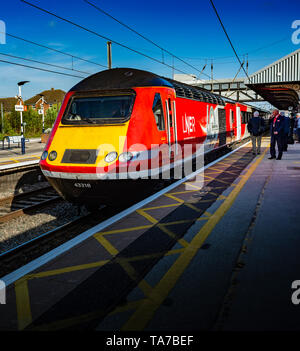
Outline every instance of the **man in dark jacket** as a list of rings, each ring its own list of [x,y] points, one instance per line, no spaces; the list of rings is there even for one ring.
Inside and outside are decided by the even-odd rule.
[[[276,157],[276,152],[275,148],[277,143],[278,153],[277,160],[281,160],[283,151],[283,140],[285,119],[283,115],[279,114],[279,110],[274,110],[272,116],[270,126],[271,144],[270,151],[271,157],[268,159],[275,159]]]
[[[249,121],[247,125],[248,131],[250,133],[252,142],[252,151],[253,155],[255,155],[260,154],[261,150],[261,140],[264,129],[264,120],[260,117],[259,116],[259,112],[255,111],[253,116]]]
[[[290,129],[290,118],[288,116],[284,115],[284,127],[283,144],[283,151],[287,151],[288,145],[288,140]]]

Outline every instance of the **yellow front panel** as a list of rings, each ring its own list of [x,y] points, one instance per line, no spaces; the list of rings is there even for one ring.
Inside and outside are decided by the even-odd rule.
[[[104,160],[105,156],[111,151],[115,151],[119,154],[123,152],[128,128],[129,122],[118,125],[80,126],[65,126],[60,124],[56,132],[53,140],[49,149],[49,153],[54,150],[56,151],[58,155],[55,161],[47,161],[53,165],[65,165],[60,163],[66,149],[98,149],[99,151],[96,163],[98,167],[103,167],[108,165]],[[91,165],[84,164],[85,167],[95,167],[95,164]],[[74,164],[68,163],[67,166],[77,166],[80,164]]]

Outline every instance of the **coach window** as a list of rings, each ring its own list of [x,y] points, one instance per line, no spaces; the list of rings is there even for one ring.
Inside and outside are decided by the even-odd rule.
[[[156,123],[158,130],[162,131],[165,130],[165,125],[164,121],[163,108],[161,98],[159,93],[156,93],[154,99],[153,106],[152,108]]]
[[[232,130],[233,126],[234,120],[233,116],[233,112],[234,111],[230,110],[230,126]]]
[[[247,123],[247,119],[246,112],[244,111],[240,112],[242,113],[242,123],[245,124]]]

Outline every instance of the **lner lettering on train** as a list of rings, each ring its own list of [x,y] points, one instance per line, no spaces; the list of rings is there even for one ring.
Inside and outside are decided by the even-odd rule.
[[[188,134],[196,132],[195,131],[195,117],[193,116],[186,116],[186,115],[182,117],[183,127],[183,133],[188,133]]]

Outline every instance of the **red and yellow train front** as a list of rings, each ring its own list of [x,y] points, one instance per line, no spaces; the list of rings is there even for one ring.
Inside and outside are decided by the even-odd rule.
[[[163,101],[174,101],[175,94],[173,89],[166,87],[139,87],[130,89],[75,92],[69,92],[65,98],[40,162],[41,169],[49,181],[60,194],[69,201],[81,203],[92,203],[113,198],[114,193],[120,194],[126,190],[132,179],[140,178],[149,174],[149,151],[153,145],[167,144],[168,136],[165,127],[161,129],[158,123],[165,123]],[[153,112],[157,107],[157,115]]]

